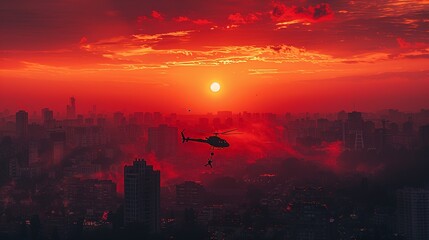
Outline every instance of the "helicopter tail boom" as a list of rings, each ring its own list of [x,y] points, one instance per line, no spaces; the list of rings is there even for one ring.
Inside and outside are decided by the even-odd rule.
[[[187,137],[185,137],[184,132],[183,130],[181,133],[182,140],[182,144],[183,143],[190,141],[199,142],[208,143],[207,140],[208,139],[199,139]]]

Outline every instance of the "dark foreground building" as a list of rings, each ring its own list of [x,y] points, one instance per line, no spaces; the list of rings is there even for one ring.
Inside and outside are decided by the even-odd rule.
[[[134,224],[141,225],[149,232],[159,232],[160,226],[160,171],[154,171],[152,166],[146,164],[145,160],[139,159],[134,161],[132,166],[124,166],[124,224],[127,226]]]

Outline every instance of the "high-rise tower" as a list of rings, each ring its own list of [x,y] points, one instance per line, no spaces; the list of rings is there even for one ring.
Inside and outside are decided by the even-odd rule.
[[[72,97],[70,99],[70,105],[67,105],[67,117],[68,119],[72,119],[76,118],[76,112],[75,99],[76,98]]]
[[[160,228],[160,171],[155,171],[152,166],[146,164],[145,160],[138,159],[134,161],[132,166],[124,166],[124,221],[125,225],[137,224],[142,225],[150,232],[158,232]]]
[[[403,234],[407,240],[425,240],[429,239],[429,189],[423,189],[405,188],[397,191],[397,207],[398,227],[399,233]]]
[[[16,113],[16,134],[18,139],[23,140],[27,139],[28,131],[28,113],[25,111],[21,110]]]

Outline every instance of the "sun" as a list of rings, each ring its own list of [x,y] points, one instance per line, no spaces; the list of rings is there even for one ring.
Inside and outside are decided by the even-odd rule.
[[[213,82],[210,86],[211,91],[215,93],[220,91],[220,84],[217,82]]]

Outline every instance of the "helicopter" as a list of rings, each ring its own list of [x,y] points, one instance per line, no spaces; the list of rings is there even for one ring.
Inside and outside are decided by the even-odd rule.
[[[231,134],[241,134],[239,133],[230,133],[232,132],[236,130],[237,129],[232,129],[234,130],[230,130],[223,132],[217,132],[213,133],[214,135],[204,138],[206,139],[195,138],[185,137],[183,129],[181,133],[182,140],[182,144],[183,143],[190,141],[205,143],[209,144],[211,146],[211,150],[210,157],[208,160],[207,164],[203,166],[210,166],[212,169],[212,159],[214,155],[213,151],[215,148],[220,149],[229,147],[230,145],[226,140],[219,137],[218,135],[220,134],[224,135]]]
[[[225,148],[230,146],[230,145],[226,140],[219,137],[218,135],[236,134],[234,133],[230,133],[232,132],[236,130],[237,129],[232,129],[234,130],[230,130],[223,132],[217,132],[213,133],[214,135],[204,138],[206,139],[195,138],[185,137],[184,133],[184,129],[181,133],[182,139],[182,143],[190,141],[206,143],[210,145],[212,149],[217,148]]]

